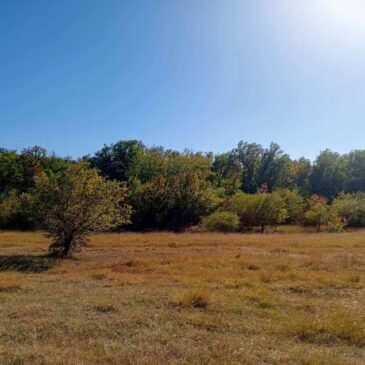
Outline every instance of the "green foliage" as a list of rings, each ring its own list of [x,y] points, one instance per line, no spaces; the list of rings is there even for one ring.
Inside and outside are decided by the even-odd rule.
[[[232,155],[237,159],[242,169],[241,187],[243,191],[248,193],[252,193],[256,192],[258,185],[259,187],[258,174],[260,169],[263,150],[262,146],[258,144],[254,143],[249,143],[240,141],[236,149],[232,150]]]
[[[263,233],[265,228],[265,227],[269,225],[274,226],[284,222],[287,216],[287,212],[285,208],[285,202],[277,192],[269,193],[258,194],[254,195],[254,204],[256,207],[256,214],[258,226],[260,226]]]
[[[281,149],[279,145],[273,143],[267,148],[255,143],[239,142],[238,146],[230,151],[220,154],[204,153],[187,150],[180,152],[159,147],[146,147],[142,142],[135,140],[122,140],[104,147],[93,156],[87,156],[82,159],[89,162],[92,168],[97,168],[103,177],[112,181],[124,182],[128,190],[128,202],[136,208],[132,218],[134,229],[169,229],[180,230],[190,224],[199,223],[203,217],[221,206],[222,200],[226,206],[230,202],[239,216],[242,230],[257,226],[275,225],[283,221],[282,215],[286,215],[285,223],[299,223],[303,221],[317,226],[316,213],[310,209],[305,218],[303,212],[304,200],[313,194],[324,196],[329,202],[334,201],[333,208],[350,227],[358,227],[365,226],[364,210],[364,199],[361,192],[365,192],[365,150],[356,150],[343,155],[326,150],[319,154],[313,165],[306,159],[291,160]],[[30,194],[38,177],[45,175],[49,177],[66,172],[73,163],[68,157],[64,159],[47,153],[43,148],[36,146],[18,152],[0,148],[0,228],[29,229],[34,228],[32,216],[24,204],[24,194]],[[279,205],[279,201],[272,203],[275,196],[268,195],[257,197],[255,193],[270,193],[277,191],[286,205],[277,211],[284,214],[274,213],[271,205]],[[278,217],[264,219],[262,224],[258,218],[273,215]],[[265,212],[264,206],[269,206],[270,210]],[[329,217],[323,220],[328,223]]]
[[[263,233],[267,225],[275,226],[285,221],[287,214],[284,200],[277,191],[272,193],[260,193],[254,194],[238,193],[232,196],[224,203],[224,207],[228,210],[235,212],[239,216],[242,229],[250,229],[253,227],[260,227]]]
[[[216,231],[225,232],[234,232],[238,230],[240,225],[239,218],[236,213],[232,212],[222,211],[217,211],[203,218],[202,224],[207,230],[212,232]]]
[[[310,177],[311,191],[328,198],[331,199],[346,188],[346,158],[337,153],[332,152],[329,150],[325,150],[319,154],[314,164],[312,172]]]
[[[286,189],[281,189],[277,191],[280,195],[284,201],[287,214],[286,223],[298,223],[302,222],[304,213],[304,207],[305,205],[303,197],[299,193],[298,191]]]
[[[297,160],[293,160],[291,163],[295,183],[294,184],[295,187],[303,197],[308,197],[310,194],[310,177],[312,170],[312,166],[311,161],[303,157]]]
[[[90,159],[92,166],[98,168],[103,175],[113,180],[126,181],[130,178],[138,174],[141,160],[142,160],[145,148],[141,141],[134,140],[130,140],[126,141],[120,141],[110,146],[104,146],[100,151],[96,152],[95,156]]]
[[[334,211],[338,213],[346,222],[349,227],[365,227],[365,193],[361,192],[351,194],[346,194],[344,193],[340,194],[338,198],[334,199],[332,206]]]
[[[0,196],[0,228],[9,229],[15,229],[19,230],[30,229],[34,228],[34,224],[32,215],[28,208],[28,204],[27,200],[28,196],[25,194],[18,194],[16,190],[10,190],[9,192]]]
[[[106,181],[93,169],[89,169],[87,165],[82,163],[69,166],[67,170],[49,176],[42,174],[35,179],[36,184],[32,195],[33,199],[33,210],[40,227],[46,231],[53,241],[50,247],[51,252],[67,255],[76,250],[87,242],[86,236],[93,232],[104,231],[129,223],[130,207],[125,204],[126,196],[126,188],[118,182]]]
[[[322,225],[328,224],[331,217],[330,207],[327,203],[326,199],[324,197],[317,195],[313,195],[307,201],[308,205],[308,209],[305,213],[305,218],[306,224],[316,227],[317,231],[320,231]]]
[[[11,190],[7,195],[3,195],[0,199],[0,227],[8,228],[11,227],[11,223],[13,218],[18,210],[19,204],[19,198],[15,190]]]
[[[165,150],[161,147],[156,147],[148,148],[139,141],[135,140],[125,140],[109,146],[105,146],[92,157],[89,160],[92,166],[98,168],[103,176],[113,180],[126,181],[138,179],[143,183],[151,181],[159,176],[167,177],[190,171],[194,172],[205,178],[211,174],[211,169],[212,155],[208,154],[196,153],[186,150],[182,153],[175,151]]]
[[[179,231],[192,224],[196,224],[200,221],[201,217],[209,213],[215,206],[216,198],[214,192],[209,185],[204,180],[200,179],[198,174],[194,172],[188,172],[173,176],[166,177],[160,176],[145,184],[141,184],[134,189],[134,193],[131,200],[135,209],[134,218],[134,222],[135,228],[146,229],[169,229]]]
[[[344,156],[346,163],[346,185],[345,192],[359,192],[365,190],[365,150],[355,150]]]
[[[345,226],[346,226],[346,222],[340,215],[333,211],[331,211],[330,217],[328,221],[327,227],[327,231],[335,233],[336,232],[341,232],[343,231]]]
[[[227,199],[223,204],[223,208],[228,211],[231,211],[237,214],[240,220],[241,229],[254,227],[256,224],[256,214],[255,205],[253,201],[255,196],[245,193],[239,192],[227,198]]]
[[[275,143],[271,143],[270,147],[267,149],[263,149],[260,163],[260,167],[257,179],[259,186],[266,184],[269,188],[270,191],[280,188],[293,188],[295,185],[295,180],[292,167],[291,161],[288,155],[283,153],[279,145]]]

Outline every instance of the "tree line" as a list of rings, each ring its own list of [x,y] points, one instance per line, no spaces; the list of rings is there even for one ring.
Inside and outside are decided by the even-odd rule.
[[[128,223],[128,230],[169,230],[180,231],[192,225],[202,224],[207,230],[244,231],[258,228],[264,231],[268,225],[273,226],[284,223],[297,223],[315,225],[319,230],[323,225],[332,230],[339,230],[345,226],[365,226],[365,150],[356,150],[346,154],[341,154],[327,150],[321,152],[313,163],[306,158],[292,159],[274,142],[267,148],[255,143],[239,142],[237,147],[228,152],[219,154],[195,152],[188,150],[180,152],[159,147],[148,147],[138,140],[124,140],[104,147],[91,156],[84,156],[78,160],[58,157],[37,146],[19,151],[0,149],[0,229],[35,229],[46,216],[36,217],[48,211],[49,223],[56,230],[57,214],[51,216],[52,206],[46,203],[53,202],[53,207],[73,206],[74,212],[63,218],[66,222],[71,216],[88,221],[92,215],[87,209],[104,201],[107,214],[100,213],[104,220],[102,225],[95,216],[95,224],[88,223],[86,230],[118,228]],[[88,186],[90,196],[84,191],[86,182],[80,184],[88,173],[95,186]],[[70,201],[58,193],[69,190]],[[71,231],[80,230],[82,225],[80,221]],[[118,205],[113,205],[113,195]]]

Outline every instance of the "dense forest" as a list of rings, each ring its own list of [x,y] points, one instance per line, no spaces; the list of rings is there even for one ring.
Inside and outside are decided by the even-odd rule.
[[[179,230],[202,223],[210,230],[248,230],[253,227],[259,227],[263,232],[267,225],[275,226],[281,223],[296,223],[311,224],[320,229],[321,225],[344,226],[363,226],[365,222],[365,159],[365,150],[355,150],[344,155],[328,150],[321,151],[313,163],[304,157],[294,161],[274,142],[267,148],[255,143],[239,142],[237,147],[228,152],[219,154],[195,152],[188,150],[180,152],[159,147],[148,147],[138,140],[123,140],[114,144],[104,146],[92,156],[85,156],[77,160],[58,157],[37,146],[19,151],[0,149],[0,229],[37,229],[33,213],[29,210],[26,197],[32,195],[37,177],[43,174],[49,176],[62,174],[74,165],[83,164],[89,169],[96,169],[97,173],[106,180],[120,182],[126,187],[128,204],[131,208],[131,217],[128,229],[139,230]]]

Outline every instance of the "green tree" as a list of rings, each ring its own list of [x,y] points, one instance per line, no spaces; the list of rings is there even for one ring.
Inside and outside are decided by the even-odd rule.
[[[262,155],[260,164],[260,168],[258,172],[257,181],[259,186],[267,184],[270,192],[279,188],[293,188],[295,183],[294,171],[292,167],[291,161],[288,155],[281,150],[279,145],[275,143],[271,143],[269,148],[264,149]]]
[[[345,191],[348,192],[354,192],[365,191],[365,150],[355,150],[344,156],[347,162],[347,179]]]
[[[339,214],[349,227],[365,227],[365,192],[358,192],[353,194],[347,193],[342,193],[334,200],[332,204],[332,208],[335,212]]]
[[[284,222],[287,216],[287,211],[285,207],[285,203],[279,193],[275,192],[269,193],[255,194],[254,199],[254,205],[255,205],[257,225],[261,227],[261,232],[264,233],[266,227],[270,225],[275,227],[279,224]]]
[[[295,190],[283,189],[276,190],[280,195],[284,201],[287,214],[286,223],[300,223],[303,219],[305,203],[303,197]]]
[[[311,192],[325,197],[331,200],[339,193],[345,189],[348,177],[347,168],[347,162],[345,157],[337,153],[332,152],[329,150],[325,150],[319,154],[313,166],[313,169],[310,178],[310,185]]]
[[[327,203],[326,199],[324,197],[317,195],[313,195],[307,201],[308,205],[308,209],[305,213],[305,219],[307,224],[310,225],[315,226],[318,232],[321,230],[321,226],[327,224],[331,218],[331,214],[330,207]]]
[[[229,211],[236,213],[239,217],[240,221],[241,230],[250,229],[256,225],[256,213],[254,201],[254,195],[246,193],[239,192],[230,196],[224,201],[223,205],[223,209]]]
[[[190,225],[199,223],[202,217],[208,214],[215,208],[217,199],[211,186],[195,172],[190,171],[167,177],[161,176],[157,177],[153,181],[137,186],[133,193],[132,204],[135,210],[133,222],[135,228],[146,229],[165,229],[179,231]]]
[[[99,151],[90,160],[92,166],[98,168],[103,176],[107,177],[112,180],[122,181],[126,181],[130,178],[138,176],[140,169],[140,164],[143,158],[145,147],[142,142],[135,140],[127,140],[123,141],[119,141],[116,143],[109,146],[105,146]]]
[[[238,192],[241,184],[242,172],[242,167],[237,159],[233,154],[227,153],[223,153],[215,156],[212,166],[213,176],[214,176],[213,180],[216,186],[224,188],[226,194],[230,195]]]
[[[87,236],[94,232],[109,230],[123,224],[129,223],[130,207],[125,203],[126,197],[126,188],[119,183],[105,180],[100,176],[95,169],[89,169],[87,164],[70,165],[67,170],[48,176],[44,173],[38,176],[35,181],[36,185],[33,194],[33,209],[40,227],[46,231],[48,235],[53,240],[50,246],[51,252],[67,256],[87,243]]]
[[[261,162],[263,151],[263,149],[261,145],[254,143],[249,143],[240,141],[236,149],[231,152],[232,157],[238,161],[242,169],[242,177],[241,188],[243,192],[252,193],[256,192],[257,188],[259,184],[258,179],[258,174],[261,166]]]
[[[34,221],[32,213],[29,209],[28,195],[23,193],[24,194],[18,194],[17,190],[12,189],[8,193],[0,195],[0,228],[6,229],[27,230],[34,228]]]
[[[250,229],[253,227],[260,227],[262,233],[268,225],[276,226],[281,223],[284,222],[287,216],[287,212],[285,208],[285,202],[278,192],[274,192],[272,193],[260,193],[254,194],[238,193],[228,198],[226,202],[223,205],[224,209],[235,212],[239,216],[242,229]]]
[[[9,150],[5,149],[0,149],[0,194],[5,193],[11,190],[15,190],[20,188],[22,184],[22,178],[21,169],[19,161],[19,155],[14,151]]]
[[[310,178],[312,171],[312,166],[311,161],[303,157],[299,158],[301,159],[291,161],[294,177],[294,181],[295,181],[294,185],[298,190],[303,197],[308,197],[310,194]]]

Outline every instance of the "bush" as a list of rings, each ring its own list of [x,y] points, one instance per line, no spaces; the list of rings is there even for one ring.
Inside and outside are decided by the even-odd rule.
[[[234,232],[238,230],[240,224],[239,219],[236,213],[224,211],[215,212],[208,216],[203,219],[203,225],[207,230],[212,232],[216,231],[225,232]]]
[[[0,197],[0,229],[14,229],[19,230],[30,229],[34,228],[34,224],[30,211],[29,213],[27,197],[29,197],[25,194],[19,194],[16,190],[12,190],[5,194]]]
[[[287,216],[284,199],[276,192],[272,193],[259,193],[255,194],[237,193],[227,199],[227,200],[224,204],[227,210],[236,213],[239,217],[242,229],[250,229],[253,227],[260,227],[262,233],[267,226],[276,226],[279,224],[284,222]]]
[[[338,198],[334,199],[332,206],[334,211],[338,213],[346,222],[349,227],[365,227],[365,193],[360,192],[352,194],[346,194],[344,193],[340,194]]]
[[[328,232],[334,232],[332,233],[338,232],[342,232],[344,228],[346,225],[346,221],[338,214],[334,212],[333,212],[328,222],[327,229]]]
[[[193,289],[183,292],[177,293],[172,299],[172,304],[181,307],[191,307],[205,309],[209,304],[211,300],[211,294],[205,290]]]

